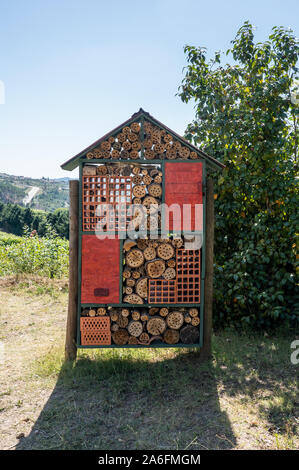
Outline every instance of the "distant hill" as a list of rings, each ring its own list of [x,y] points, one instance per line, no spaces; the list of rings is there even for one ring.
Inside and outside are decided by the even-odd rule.
[[[59,178],[55,179],[43,178],[38,179],[20,176],[16,176],[0,173],[0,202],[17,204],[35,209],[53,212],[57,208],[69,208],[69,191],[68,187],[70,178]]]

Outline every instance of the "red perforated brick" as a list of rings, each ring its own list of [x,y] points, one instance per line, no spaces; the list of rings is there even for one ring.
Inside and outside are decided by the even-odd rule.
[[[200,250],[186,250],[181,248],[177,250],[176,255],[177,277],[177,303],[200,303]]]
[[[88,317],[84,317],[80,319],[81,341],[81,345],[110,345],[111,343],[110,321],[110,317],[94,317],[90,318]]]
[[[103,231],[112,231],[117,230],[122,231],[126,229],[126,224],[131,218],[127,216],[127,207],[132,201],[132,177],[128,176],[102,175],[93,176],[83,175],[83,193],[82,197],[83,211],[83,231],[95,231],[98,221]]]
[[[149,279],[149,303],[176,303],[176,284],[175,280],[153,279]]]

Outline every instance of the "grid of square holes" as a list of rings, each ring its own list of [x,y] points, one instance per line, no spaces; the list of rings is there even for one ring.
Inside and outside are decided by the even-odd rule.
[[[176,303],[176,280],[149,279],[149,303]]]
[[[177,274],[177,303],[200,303],[200,250],[186,250],[181,248],[177,250],[176,254]]]
[[[83,175],[83,231],[94,231],[98,222],[104,231],[120,230],[124,230],[131,217],[127,216],[127,207],[132,201],[132,177],[128,176],[103,175],[93,176],[89,176]],[[110,209],[112,205],[113,210]]]

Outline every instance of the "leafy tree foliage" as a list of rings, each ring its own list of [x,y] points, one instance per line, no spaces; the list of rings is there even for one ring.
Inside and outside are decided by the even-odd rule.
[[[245,325],[268,328],[285,322],[298,322],[298,291],[296,285],[296,231],[298,196],[296,180],[298,145],[298,122],[299,110],[297,65],[299,45],[291,30],[275,26],[266,42],[255,43],[252,25],[246,22],[240,29],[226,54],[232,57],[231,63],[223,66],[223,54],[215,52],[213,59],[208,60],[206,48],[185,46],[188,63],[179,93],[183,102],[195,101],[195,118],[186,131],[187,138],[224,163],[227,168],[219,175],[213,175],[216,180],[215,279],[215,319],[218,326],[233,324],[241,327]]]
[[[22,207],[16,204],[6,204],[0,203],[0,227],[6,231],[18,235],[22,235],[24,230],[24,226],[27,226],[31,231],[36,230],[39,236],[46,236],[49,230],[48,226],[51,226],[55,231],[59,237],[66,238],[68,239],[69,233],[69,216],[68,209],[56,209],[52,214],[51,212],[47,213],[45,212]]]

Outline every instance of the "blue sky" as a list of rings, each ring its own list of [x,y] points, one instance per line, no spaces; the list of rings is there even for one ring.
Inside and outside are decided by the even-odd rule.
[[[183,76],[182,69],[185,64],[183,49],[185,44],[206,46],[210,51],[227,49],[231,40],[246,19],[256,26],[256,39],[264,41],[274,25],[290,26],[298,36],[299,1],[253,0],[246,2],[231,0],[224,1],[180,0],[150,0],[143,2],[132,0],[120,1],[84,0],[0,0],[0,80],[5,84],[5,104],[0,104],[0,171],[12,174],[39,177],[77,176],[75,172],[71,173],[60,170],[60,164],[125,120],[141,107],[173,129],[182,134],[193,116],[193,104],[183,104],[175,94]]]

